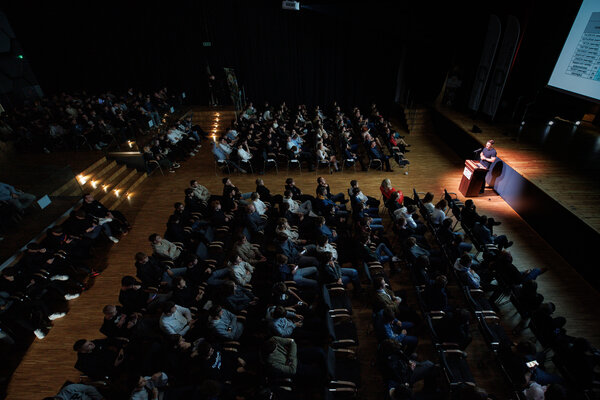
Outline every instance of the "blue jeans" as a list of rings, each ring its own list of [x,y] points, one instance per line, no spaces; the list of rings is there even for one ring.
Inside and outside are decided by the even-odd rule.
[[[350,268],[341,268],[342,278],[342,282],[344,286],[351,282],[353,283],[354,289],[356,289],[360,288],[360,281],[358,278],[358,274],[357,270]]]
[[[301,287],[309,287],[315,289],[318,287],[318,282],[314,279],[307,278],[307,276],[316,275],[318,271],[316,267],[312,266],[311,267],[299,268],[293,276],[293,280]]]
[[[379,261],[379,262],[383,263],[389,261],[394,255],[392,251],[384,244],[386,243],[380,243],[376,249],[375,252]],[[382,252],[384,253],[386,254],[382,254]]]
[[[219,286],[223,284],[226,280],[227,279],[223,279],[229,274],[229,269],[227,268],[223,268],[213,271],[212,273],[208,279],[207,280],[207,284],[213,286]]]
[[[377,207],[370,207],[363,210],[366,215],[373,217],[373,221],[374,223],[376,219],[378,219],[380,223],[382,219],[377,217],[379,213],[379,208]]]
[[[541,269],[537,268],[533,268],[529,273],[522,272],[523,278],[525,281],[529,281],[534,280],[542,273]]]
[[[171,268],[170,271],[172,272],[173,276],[171,277],[166,271],[163,273],[162,280],[163,282],[167,282],[168,286],[171,287],[173,278],[182,275],[187,271],[187,267],[181,267],[179,268]]]

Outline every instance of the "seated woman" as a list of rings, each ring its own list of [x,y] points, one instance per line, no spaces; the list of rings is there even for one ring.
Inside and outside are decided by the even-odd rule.
[[[392,194],[392,193],[396,192],[400,194],[396,201],[400,205],[402,205],[404,201],[404,197],[402,192],[403,191],[394,189],[391,183],[390,179],[384,179],[381,184],[380,186],[380,190],[384,198],[384,202],[386,202],[391,198]]]
[[[336,172],[338,172],[339,168],[337,160],[335,156],[336,155],[330,155],[331,151],[332,150],[327,149],[321,141],[318,145],[316,152],[317,157],[318,161],[326,161],[330,163],[330,165],[333,164]]]

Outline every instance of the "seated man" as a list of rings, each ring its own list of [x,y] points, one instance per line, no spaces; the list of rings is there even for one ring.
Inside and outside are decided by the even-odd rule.
[[[254,270],[253,266],[247,262],[242,260],[240,256],[236,254],[232,254],[228,263],[228,269],[230,273],[231,278],[238,284],[242,286],[247,285],[251,281]]]
[[[174,244],[164,239],[158,234],[155,233],[150,235],[148,239],[150,242],[155,254],[168,260],[175,261],[179,258],[181,254],[181,250]]]
[[[324,283],[335,283],[346,286],[348,283],[352,282],[354,293],[359,294],[361,290],[361,285],[357,270],[352,268],[341,268],[338,262],[334,261],[331,253],[326,252],[318,254],[321,258],[321,271],[320,275],[323,279]]]
[[[287,178],[286,181],[285,190],[289,190],[291,192],[293,200],[298,200],[302,202],[304,202],[308,200],[312,202],[316,199],[312,196],[303,194],[301,190],[295,184],[295,182],[293,178]]]
[[[142,252],[138,252],[135,257],[136,261],[135,265],[137,272],[137,276],[146,287],[150,286],[158,288],[160,285],[171,286],[174,277],[184,274],[188,270],[184,267],[180,268],[170,268],[165,264],[162,263],[153,256],[149,256]]]
[[[307,200],[301,204],[299,204],[292,198],[292,194],[290,190],[285,190],[283,200],[283,204],[287,205],[288,209],[287,209],[290,213],[304,216],[309,214],[312,210],[312,205],[311,201]]]
[[[203,203],[207,204],[211,196],[211,194],[207,188],[199,184],[197,180],[191,180],[190,182],[190,186],[193,190],[193,196],[199,200]]]
[[[316,266],[319,264],[318,260],[313,256],[308,256],[307,253],[316,254],[316,249],[314,245],[300,246],[292,242],[284,232],[277,233],[276,251],[285,255],[290,263],[297,265],[301,268],[305,267]]]
[[[409,336],[407,330],[415,326],[411,323],[406,321],[402,322],[397,319],[392,308],[386,308],[379,311],[375,316],[375,328],[379,341],[382,341],[388,339],[392,339],[404,345],[406,350],[404,351],[408,354],[411,354],[417,346],[418,340],[417,336]]]
[[[482,215],[477,222],[473,225],[473,234],[478,241],[484,244],[493,244],[497,245],[500,250],[508,248],[512,246],[513,242],[508,240],[505,235],[493,235],[490,230],[488,226],[488,220],[486,215]]]
[[[80,208],[71,215],[62,225],[66,233],[72,236],[94,240],[99,236],[102,231],[109,240],[115,243],[119,243],[119,240],[113,236],[109,223],[98,224],[94,217],[88,216],[84,209]]]
[[[254,245],[248,241],[245,235],[239,233],[233,247],[232,252],[240,257],[244,261],[252,265],[255,265],[262,262],[266,262],[266,257],[261,253],[257,246]]]
[[[26,208],[27,208],[36,200],[36,196],[24,192],[20,190],[16,189],[12,186],[5,183],[0,182],[0,201],[5,201],[17,210],[21,214],[23,214]]]
[[[80,339],[74,343],[73,350],[77,352],[77,361],[74,367],[93,379],[102,379],[113,376],[117,371],[119,366],[123,363],[125,356],[123,346],[125,342],[120,340],[110,339],[99,339],[91,341],[84,339]]]
[[[351,189],[350,187],[350,192],[354,194],[354,190],[359,189],[357,193],[355,195],[357,198],[359,200],[369,208],[372,207],[376,207],[378,208],[381,202],[373,197],[365,195],[359,188],[357,180],[351,180],[350,183]]]
[[[481,279],[479,275],[471,268],[473,261],[472,257],[468,254],[464,254],[455,261],[454,268],[458,273],[461,280],[471,288],[474,289],[479,289],[481,285]]]
[[[82,208],[87,214],[99,219],[99,224],[110,223],[113,232],[123,232],[124,235],[131,230],[131,227],[124,215],[120,212],[115,210],[109,210],[92,196],[91,194],[87,193],[82,196],[83,198]]]
[[[74,399],[95,400],[103,400],[104,396],[93,386],[84,384],[74,383],[69,383],[62,387],[60,391],[54,396],[43,399],[46,400],[50,399],[59,400],[70,400]]]
[[[345,199],[345,197],[343,193],[339,193],[334,195],[331,194],[329,185],[324,177],[318,177],[317,180],[317,187],[316,192],[318,197],[319,193],[319,188],[323,187],[324,189],[325,187],[325,197],[334,202],[339,202],[343,204],[348,202],[349,201]]]
[[[215,158],[218,162],[224,163],[236,169],[242,173],[247,173],[245,169],[243,169],[237,164],[229,159],[229,155],[225,152],[223,150],[220,146],[215,143],[213,143],[213,147],[212,151]]]
[[[186,336],[194,326],[196,322],[188,308],[177,305],[171,301],[167,301],[163,306],[164,311],[160,318],[159,323],[160,328],[165,334],[169,335],[178,334],[182,336]]]
[[[307,277],[312,275],[316,276],[318,273],[317,267],[315,266],[300,268],[296,265],[288,264],[288,257],[283,254],[276,254],[276,263],[279,273],[279,279],[282,281],[294,281],[301,288],[306,287],[311,288],[316,290],[318,286],[318,281]]]
[[[326,197],[327,192],[325,187],[319,187],[317,190],[317,198],[316,203],[317,211],[323,215],[325,215],[330,208],[334,210],[335,214],[339,216],[344,217],[348,215],[348,211],[345,210],[345,205],[338,205],[334,202]]]
[[[378,159],[385,165],[387,173],[388,172],[393,172],[393,171],[390,166],[389,159],[389,157],[382,152],[378,147],[376,141],[371,141],[368,150],[369,155],[371,159]]]
[[[241,336],[244,330],[244,327],[242,323],[238,321],[236,315],[224,309],[218,305],[214,305],[209,311],[209,317],[208,324],[210,328],[220,339],[225,341],[238,340]]]
[[[256,239],[257,234],[263,233],[265,227],[267,223],[267,219],[263,219],[256,210],[255,206],[252,204],[248,204],[246,208],[246,213],[244,223],[245,221],[245,226],[248,230],[252,236],[253,240]]]
[[[133,276],[124,276],[121,281],[121,288],[119,294],[119,301],[123,306],[125,313],[139,312],[157,305],[158,302],[167,300],[170,296],[170,294],[158,294],[154,292],[149,292],[143,289],[141,285],[137,282]]]
[[[261,349],[261,353],[267,368],[267,375],[273,377],[295,377],[304,381],[317,385],[317,382],[322,382],[325,375],[324,354],[322,348],[312,347],[304,347],[299,350],[295,341],[290,338],[289,339],[273,336],[262,344]]]
[[[338,238],[337,232],[328,227],[325,222],[326,222],[325,217],[317,217],[315,227],[316,233],[315,237],[323,236],[327,237],[329,242],[334,243]]]
[[[129,338],[135,334],[138,336],[143,335],[148,333],[149,324],[142,322],[143,317],[141,313],[134,312],[129,315],[124,314],[122,306],[106,305],[103,309],[104,318],[103,319],[103,323],[99,331],[110,338],[115,337]]]

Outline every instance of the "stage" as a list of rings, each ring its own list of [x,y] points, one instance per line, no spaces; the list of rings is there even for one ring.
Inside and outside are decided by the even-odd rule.
[[[597,270],[591,244],[600,243],[600,214],[597,210],[597,202],[600,197],[600,182],[597,176],[562,161],[543,148],[508,136],[507,127],[492,125],[479,120],[475,122],[481,129],[481,133],[470,132],[474,123],[472,118],[462,113],[439,106],[432,111],[437,134],[463,159],[473,159],[473,150],[484,147],[487,140],[494,139],[498,156],[487,175],[486,181],[493,189],[493,194],[499,195],[588,281],[596,288],[600,288],[600,275]],[[484,196],[490,195],[490,189],[486,189]]]

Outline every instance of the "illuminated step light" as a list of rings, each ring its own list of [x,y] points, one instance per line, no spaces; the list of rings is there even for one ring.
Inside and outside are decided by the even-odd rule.
[[[133,196],[133,193],[127,193],[126,197],[129,201]]]
[[[96,189],[98,185],[99,182],[95,180],[92,180],[91,183],[92,188]]]
[[[525,125],[525,121],[522,121],[521,124],[521,126],[524,126]]]
[[[581,123],[581,121],[577,121],[576,120],[575,125],[579,126]]]
[[[550,120],[552,121],[548,121],[547,125],[550,126],[554,125],[554,121]]]
[[[135,142],[128,140],[127,143],[129,147],[130,148],[134,147],[133,146],[133,143]]]
[[[115,188],[114,193],[116,197],[119,197],[119,192],[120,194],[121,189],[116,189]]]
[[[84,185],[89,179],[89,177],[85,176],[81,174],[77,176],[77,180],[79,181],[80,185]]]
[[[216,113],[216,116],[219,117],[221,115],[218,113]]]
[[[109,185],[103,185],[102,188],[104,192],[107,192],[109,187]]]

